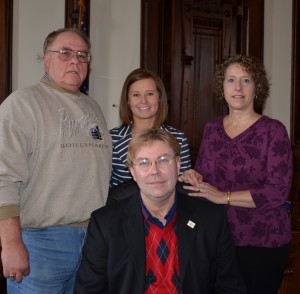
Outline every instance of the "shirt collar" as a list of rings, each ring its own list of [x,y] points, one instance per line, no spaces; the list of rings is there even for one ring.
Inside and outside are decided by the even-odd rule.
[[[61,92],[66,93],[72,94],[79,97],[81,94],[81,92],[80,91],[76,92],[73,92],[65,89],[56,84],[52,79],[49,74],[45,72],[43,77],[41,78],[41,82],[42,82],[53,88],[54,88]]]
[[[146,219],[151,223],[161,228],[163,228],[167,226],[174,218],[176,214],[177,206],[177,194],[176,192],[175,201],[174,203],[168,212],[165,216],[164,219],[166,219],[166,225],[164,226],[162,222],[157,218],[151,215],[151,214],[144,204],[142,200],[142,198],[140,195],[140,202],[143,214],[145,218]]]

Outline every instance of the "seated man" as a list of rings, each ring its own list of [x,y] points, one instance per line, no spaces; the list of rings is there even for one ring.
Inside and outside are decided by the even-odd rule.
[[[232,239],[225,212],[223,208],[204,199],[190,198],[175,189],[180,166],[180,147],[175,137],[169,133],[162,130],[147,129],[133,138],[129,145],[127,159],[128,165],[134,179],[141,190],[130,197],[97,210],[92,213],[82,259],[77,278],[74,292],[83,294],[96,293],[132,294],[153,293],[163,294],[168,293],[204,294],[217,293],[246,293],[238,271]]]

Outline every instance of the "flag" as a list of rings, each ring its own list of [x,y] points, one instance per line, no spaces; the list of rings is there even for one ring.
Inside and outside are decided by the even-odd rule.
[[[79,16],[78,25],[78,29],[82,30],[84,32],[88,35],[87,28],[87,13],[85,4],[85,0],[78,0]]]
[[[87,25],[88,23],[88,16],[86,6],[85,4],[86,0],[78,0],[79,17],[78,20],[78,29],[82,31],[87,35],[88,35]],[[88,95],[89,89],[89,79],[88,74],[85,80],[81,86],[80,91],[85,94]]]

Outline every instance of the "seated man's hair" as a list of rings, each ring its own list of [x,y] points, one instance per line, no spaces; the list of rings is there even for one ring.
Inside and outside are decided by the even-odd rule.
[[[127,164],[128,166],[132,165],[132,162],[135,156],[136,151],[143,145],[145,144],[152,143],[156,141],[162,141],[171,147],[174,152],[175,157],[176,156],[180,156],[181,147],[177,140],[175,136],[168,132],[160,129],[146,129],[142,131],[141,131],[138,135],[134,136],[131,140],[128,147],[127,160]]]

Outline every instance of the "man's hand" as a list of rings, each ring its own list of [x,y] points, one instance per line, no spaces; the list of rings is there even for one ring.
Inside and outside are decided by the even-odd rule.
[[[0,221],[0,231],[1,243],[2,249],[1,256],[3,267],[3,272],[4,276],[11,279],[17,282],[21,282],[24,276],[28,276],[30,272],[29,261],[29,257],[28,252],[22,240],[21,233],[20,222],[18,217],[5,219]]]

